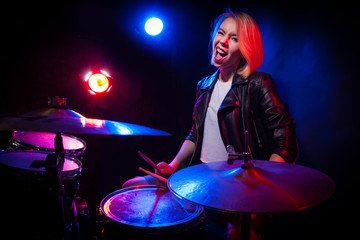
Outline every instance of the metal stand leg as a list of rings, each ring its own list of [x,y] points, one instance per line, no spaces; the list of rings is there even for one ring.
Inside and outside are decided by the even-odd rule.
[[[59,238],[60,239],[64,239],[65,233],[65,213],[63,197],[64,197],[64,189],[61,178],[61,173],[63,168],[64,158],[64,151],[61,133],[56,133],[55,142],[55,154],[48,154],[45,161],[45,167],[46,171],[45,173],[49,190],[49,195],[51,203],[51,207],[55,209],[54,214],[55,212],[56,219],[54,222],[54,231]]]
[[[250,240],[251,224],[251,214],[247,213],[243,213],[242,217],[241,226],[241,240]]]

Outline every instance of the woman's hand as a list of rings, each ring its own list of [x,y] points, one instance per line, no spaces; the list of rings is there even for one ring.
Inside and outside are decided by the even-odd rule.
[[[168,164],[164,162],[161,162],[157,164],[157,166],[160,170],[160,172],[156,170],[155,169],[155,173],[163,176],[167,178],[174,173],[174,169]]]
[[[180,165],[189,158],[190,158],[195,150],[195,143],[189,140],[185,140],[181,148],[174,159],[172,160],[170,164],[163,162],[158,163],[157,165],[160,170],[161,171],[155,170],[155,173],[167,178],[171,175],[176,171],[178,170]]]

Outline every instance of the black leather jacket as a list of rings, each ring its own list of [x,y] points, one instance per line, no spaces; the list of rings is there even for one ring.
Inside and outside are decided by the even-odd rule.
[[[218,110],[218,119],[221,136],[225,146],[232,145],[238,153],[244,152],[244,133],[247,129],[249,133],[249,150],[253,159],[264,160],[268,160],[273,152],[278,154],[287,162],[294,163],[298,155],[298,146],[295,134],[295,124],[292,116],[288,110],[288,105],[282,101],[276,90],[276,86],[270,75],[265,73],[255,71],[246,79],[235,73],[230,91],[227,94]],[[196,99],[193,111],[193,125],[187,139],[193,141],[196,145],[195,157],[193,156],[192,164],[200,163],[200,155],[203,135],[204,123],[207,109],[214,86],[218,78],[219,70],[212,75],[205,78],[198,82],[196,92]]]

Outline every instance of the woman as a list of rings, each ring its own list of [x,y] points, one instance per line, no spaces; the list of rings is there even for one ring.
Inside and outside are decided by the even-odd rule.
[[[177,154],[170,164],[162,162],[158,164],[162,175],[169,176],[180,168],[187,160],[191,158],[189,165],[198,163],[197,158],[205,163],[215,161],[223,161],[227,159],[226,145],[232,145],[237,153],[246,151],[244,144],[244,133],[246,129],[249,133],[249,146],[248,151],[253,159],[268,159],[272,161],[295,163],[298,153],[298,147],[295,135],[295,124],[286,104],[281,99],[276,90],[276,86],[269,74],[255,71],[262,65],[264,58],[264,50],[260,31],[255,21],[246,13],[239,13],[225,12],[215,19],[210,45],[211,49],[211,64],[219,69],[214,74],[203,79],[197,84],[195,104],[193,114],[193,125],[191,131]],[[156,179],[150,176],[132,178],[125,183],[123,187],[136,185],[157,183]]]
[[[177,154],[170,164],[162,162],[158,164],[162,175],[169,176],[180,168],[187,160],[191,158],[189,165],[199,163],[195,160],[200,159],[202,163],[227,160],[228,156],[225,146],[232,145],[236,152],[248,151],[253,159],[261,159],[273,161],[294,163],[298,155],[298,147],[295,135],[295,124],[286,104],[281,99],[276,90],[276,86],[269,74],[256,71],[262,64],[264,59],[264,52],[260,30],[252,17],[245,13],[239,13],[225,12],[215,19],[214,26],[211,36],[211,64],[219,69],[214,74],[203,79],[197,84],[195,105],[193,112],[193,126],[188,136]],[[125,183],[123,187],[145,184],[154,184],[158,181],[150,176],[132,178]],[[244,144],[244,133],[246,129],[249,133],[249,145],[247,150]]]
[[[264,59],[264,51],[260,31],[256,23],[249,15],[242,13],[225,12],[215,20],[210,42],[211,52],[211,64],[219,69],[214,74],[203,79],[197,84],[195,105],[193,111],[193,125],[191,130],[175,158],[169,164],[162,162],[158,164],[161,176],[169,176],[180,168],[187,160],[191,158],[189,165],[203,162],[224,161],[228,160],[227,146],[232,145],[237,153],[249,152],[252,159],[258,159],[282,162],[294,163],[298,155],[298,147],[295,135],[295,124],[292,116],[289,112],[287,104],[283,103],[276,90],[276,86],[269,74],[256,71],[262,64]],[[227,232],[229,239],[239,239],[241,216],[237,215],[227,215],[217,214],[213,215],[209,211],[208,215],[208,226],[206,232],[213,238],[221,238],[215,234]],[[251,239],[261,239],[264,232],[264,215],[252,215],[251,224]],[[140,177],[139,176],[125,182],[123,188],[134,185],[161,184],[158,180],[150,176]],[[245,130],[249,133],[249,144],[245,147]],[[224,223],[228,223],[228,227],[224,227]]]

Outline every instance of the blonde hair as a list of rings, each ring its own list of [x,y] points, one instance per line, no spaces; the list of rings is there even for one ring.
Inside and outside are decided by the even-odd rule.
[[[242,64],[236,72],[246,78],[263,64],[264,58],[264,51],[262,39],[259,27],[253,18],[249,15],[245,13],[241,12],[234,13],[229,10],[222,14],[215,19],[213,25],[213,29],[211,33],[211,39],[209,49],[211,49],[210,53],[212,54],[213,49],[212,48],[213,42],[218,31],[223,21],[228,18],[232,18],[236,21],[239,43],[240,52],[244,58],[245,62],[241,61]]]

